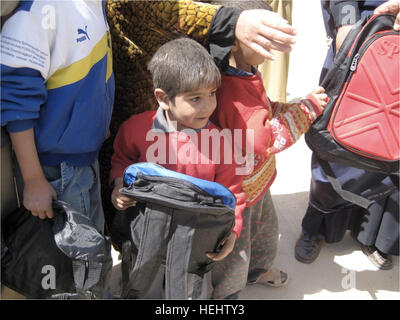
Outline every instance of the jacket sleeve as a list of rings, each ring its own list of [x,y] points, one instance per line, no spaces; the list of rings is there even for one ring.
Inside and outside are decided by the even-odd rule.
[[[240,14],[241,10],[237,8],[225,7],[221,7],[216,13],[212,21],[208,35],[208,48],[210,53],[220,70],[223,71],[228,67],[230,53],[234,44],[235,38],[235,30],[237,21]]]
[[[111,167],[109,179],[109,183],[111,186],[116,178],[123,177],[125,169],[130,165],[138,162],[139,152],[134,140],[135,135],[130,128],[136,128],[135,124],[132,127],[132,117],[122,124],[118,132],[114,141],[114,152],[111,159]]]
[[[43,79],[39,71],[28,68],[14,68],[6,66],[2,64],[1,67],[1,126],[5,126],[8,132],[17,132],[26,130],[34,127],[39,115],[41,105],[47,100],[47,90]]]
[[[295,143],[303,134],[307,132],[311,125],[317,117],[321,115],[323,111],[319,104],[311,94],[310,94],[299,103],[288,104],[276,102],[271,102],[273,113],[273,117],[269,124],[271,128],[271,139],[266,154],[269,155],[275,154],[286,149]]]
[[[50,66],[50,48],[54,41],[55,30],[49,30],[42,27],[42,22],[43,16],[39,9],[30,10],[29,3],[25,1],[3,25],[1,33],[1,125],[6,127],[9,132],[14,132],[23,131],[32,128],[39,117],[40,108],[47,99],[47,92],[45,80],[48,74]]]
[[[302,134],[306,133],[313,122],[318,116],[322,114],[322,110],[314,99],[312,95],[309,95],[299,103],[286,104],[288,103],[269,102],[272,110],[272,119],[267,109],[261,109],[256,111],[248,120],[246,124],[248,130],[254,129],[254,153],[265,156],[269,156],[285,150],[296,142],[300,138]]]
[[[235,163],[233,156],[233,152],[229,156],[226,152],[232,152],[231,146],[229,147],[225,145],[226,141],[220,144],[220,150],[221,160],[216,172],[215,182],[219,183],[227,188],[232,192],[236,199],[235,216],[235,224],[233,230],[236,234],[238,239],[239,238],[242,228],[243,221],[242,214],[246,206],[246,198],[245,193],[242,187],[243,177],[245,176],[238,174],[237,169],[241,167]]]

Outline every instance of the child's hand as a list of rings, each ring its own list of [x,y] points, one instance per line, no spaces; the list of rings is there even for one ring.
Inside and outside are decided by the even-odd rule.
[[[25,182],[23,194],[23,205],[27,210],[31,211],[32,215],[41,218],[39,219],[53,218],[52,201],[57,199],[57,194],[56,192],[47,180],[43,177],[44,178],[39,178],[28,181]]]
[[[137,202],[119,192],[119,189],[123,187],[123,179],[121,178],[117,178],[114,184],[114,188],[112,192],[111,199],[114,206],[117,210],[124,210],[128,208],[128,207],[135,206]]]
[[[311,94],[313,95],[318,102],[321,107],[321,108],[325,108],[328,102],[328,97],[326,93],[325,95],[325,89],[322,87],[318,86],[317,88],[313,90]]]
[[[224,259],[233,250],[235,242],[237,237],[236,233],[232,232],[226,240],[222,243],[222,247],[220,251],[221,252],[215,253],[217,252],[208,253],[206,254],[208,258],[209,258],[215,261],[219,261]]]

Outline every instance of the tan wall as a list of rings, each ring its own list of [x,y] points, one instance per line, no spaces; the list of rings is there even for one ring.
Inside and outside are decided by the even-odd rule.
[[[288,79],[289,63],[289,54],[271,50],[271,52],[275,57],[275,61],[266,61],[258,67],[262,75],[264,84],[267,94],[271,101],[275,101],[286,102],[286,91]],[[273,11],[278,13],[292,25],[292,9],[293,5],[292,0],[266,0],[273,10]]]

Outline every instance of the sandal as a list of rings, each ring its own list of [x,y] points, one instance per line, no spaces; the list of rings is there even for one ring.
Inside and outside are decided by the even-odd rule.
[[[281,287],[287,284],[289,280],[289,276],[284,272],[276,268],[270,268],[268,271],[260,275],[255,281],[250,283],[251,284],[256,284],[256,283],[265,285],[273,287]]]
[[[370,246],[362,245],[362,251],[375,266],[381,270],[387,270],[392,269],[392,262],[389,256],[388,255],[381,252],[374,246]]]

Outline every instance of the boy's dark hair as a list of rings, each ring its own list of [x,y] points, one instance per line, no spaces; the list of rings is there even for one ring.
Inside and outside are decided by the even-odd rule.
[[[242,10],[261,9],[265,9],[271,11],[273,10],[266,0],[214,0],[212,1],[202,1],[215,5],[220,5],[226,7],[231,7],[238,8]]]
[[[219,87],[221,80],[220,72],[213,59],[204,47],[192,39],[186,38],[179,38],[166,43],[159,48],[154,55],[148,65],[148,69],[152,76],[154,88],[159,88],[165,91],[168,97],[173,101],[176,95],[200,88],[213,87]]]

